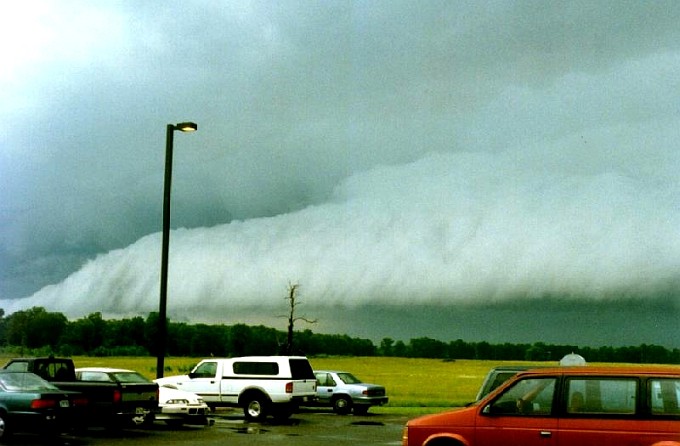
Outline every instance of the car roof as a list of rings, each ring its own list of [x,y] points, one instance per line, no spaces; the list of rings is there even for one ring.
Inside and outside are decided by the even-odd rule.
[[[78,368],[74,370],[77,372],[94,372],[113,373],[124,372],[128,373],[133,372],[131,373],[136,373],[135,371],[127,369],[114,368],[108,367],[85,367],[83,368]]]
[[[220,361],[230,360],[247,361],[271,361],[276,360],[297,359],[309,359],[305,356],[294,356],[274,355],[269,356],[252,356],[230,357],[217,357],[205,358],[200,361],[211,361],[215,360]]]

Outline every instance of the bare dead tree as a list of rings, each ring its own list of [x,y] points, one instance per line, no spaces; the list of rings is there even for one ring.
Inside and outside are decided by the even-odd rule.
[[[294,326],[297,321],[303,321],[310,324],[316,323],[317,319],[309,319],[303,316],[295,316],[296,307],[301,303],[296,300],[300,285],[297,283],[294,284],[289,282],[288,287],[288,293],[285,298],[288,302],[289,308],[289,312],[287,316],[281,316],[283,317],[287,317],[288,321],[287,341],[285,351],[285,355],[291,355],[293,351]]]

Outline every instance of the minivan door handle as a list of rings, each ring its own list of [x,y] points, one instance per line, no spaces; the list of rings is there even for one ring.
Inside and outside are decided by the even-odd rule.
[[[540,434],[538,434],[542,437],[546,437],[548,438],[552,436],[552,432],[550,431],[540,431]]]

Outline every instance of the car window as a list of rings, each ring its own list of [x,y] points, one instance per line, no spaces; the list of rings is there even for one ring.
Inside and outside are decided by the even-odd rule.
[[[112,382],[112,380],[107,374],[103,372],[91,371],[83,371],[78,373],[80,380],[85,381],[108,382]]]
[[[627,415],[634,414],[636,409],[638,381],[634,378],[592,378],[568,378],[566,384],[566,396],[565,401],[567,402],[566,413],[571,414],[594,414]]]
[[[551,414],[554,397],[556,377],[547,377],[545,378],[528,378],[517,381],[503,392],[490,404],[488,413],[499,415],[542,416]]]
[[[650,396],[650,402],[651,410],[653,415],[670,416],[680,417],[680,379],[654,379],[649,382]]]
[[[119,382],[124,383],[147,383],[151,382],[150,380],[140,374],[136,372],[114,372],[115,379]]]
[[[319,386],[333,387],[336,386],[336,382],[333,379],[331,374],[327,373],[317,373],[316,376],[317,382]]]
[[[348,384],[357,384],[361,383],[361,380],[360,380],[350,373],[344,372],[342,373],[338,373],[338,377],[343,383]]]

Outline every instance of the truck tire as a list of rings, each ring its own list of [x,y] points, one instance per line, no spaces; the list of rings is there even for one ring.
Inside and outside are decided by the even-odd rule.
[[[260,421],[266,418],[269,408],[269,400],[265,395],[260,392],[250,392],[242,397],[242,405],[245,417],[250,421]]]
[[[335,413],[342,415],[346,415],[350,413],[352,409],[352,401],[350,397],[346,395],[338,395],[333,401],[333,409]]]

